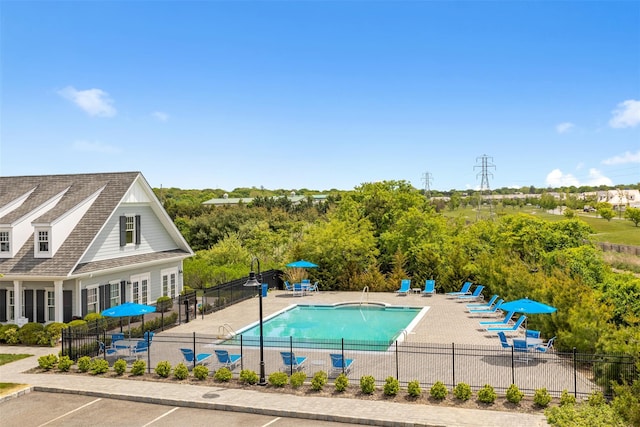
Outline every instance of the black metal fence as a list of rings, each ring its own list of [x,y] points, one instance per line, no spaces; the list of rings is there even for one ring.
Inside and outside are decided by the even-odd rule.
[[[469,384],[474,391],[489,383],[499,392],[504,393],[511,384],[515,384],[524,392],[531,395],[538,389],[545,388],[551,395],[559,396],[564,389],[578,397],[585,397],[594,391],[602,391],[606,397],[612,398],[611,383],[630,382],[639,377],[634,356],[618,354],[592,354],[552,351],[545,353],[535,352],[523,354],[499,347],[453,344],[449,345],[398,341],[386,342],[335,340],[300,340],[292,338],[276,339],[265,337],[263,353],[267,375],[276,371],[293,372],[292,367],[284,364],[281,352],[288,351],[306,358],[302,369],[310,377],[322,369],[332,378],[341,373],[343,369],[334,369],[329,354],[341,354],[344,359],[353,359],[353,364],[345,372],[355,386],[364,375],[372,375],[379,386],[390,376],[396,378],[404,386],[415,379],[425,388],[441,380],[449,389],[462,382]],[[211,369],[217,369],[215,350],[221,349],[242,356],[234,372],[236,376],[242,368],[258,372],[260,365],[259,337],[237,336],[219,336],[200,334],[175,334],[167,332],[155,335],[147,353],[143,355],[150,373],[159,361],[168,361],[174,366],[181,362],[189,365],[182,356],[181,348],[191,349],[197,354],[211,354]],[[76,334],[74,341],[85,346],[93,346],[93,354],[97,355],[97,340],[108,343],[110,336],[86,334],[83,338]]]

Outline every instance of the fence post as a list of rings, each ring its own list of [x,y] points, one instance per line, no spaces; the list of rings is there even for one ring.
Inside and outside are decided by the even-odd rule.
[[[195,369],[197,356],[196,351],[196,333],[194,330],[193,335],[193,356],[194,354],[193,362],[193,366]]]
[[[577,400],[577,352],[576,347],[573,347],[573,357],[574,377],[574,396]]]
[[[511,348],[511,359],[512,377],[512,384],[515,384],[515,368],[514,353],[514,349],[512,345]]]
[[[291,357],[289,358],[290,362],[289,364],[290,370],[290,375],[294,374],[293,373],[293,353],[292,340],[292,336],[290,336],[290,355]]]
[[[345,362],[344,345],[344,338],[341,338],[341,345],[342,363],[342,372],[344,375],[345,371],[345,366],[346,360]]]
[[[241,357],[240,360],[241,366],[241,370],[243,370],[244,357],[243,356],[243,335],[240,335],[240,353]]]
[[[454,388],[456,384],[455,377],[455,343],[452,342],[452,348],[451,346],[452,352],[452,385]]]
[[[396,374],[396,380],[400,381],[399,380],[399,369],[398,350],[398,340],[396,340],[395,343],[395,356]],[[344,355],[343,358],[344,360]]]

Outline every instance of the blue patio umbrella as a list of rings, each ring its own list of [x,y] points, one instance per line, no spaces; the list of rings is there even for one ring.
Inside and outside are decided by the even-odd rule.
[[[297,261],[293,262],[286,265],[286,267],[293,268],[316,268],[319,266],[311,262],[304,260],[299,260]]]
[[[558,310],[556,308],[540,302],[526,298],[517,300],[504,303],[499,308],[507,312],[512,311],[519,313],[526,314],[550,314]],[[526,329],[526,322],[525,324],[525,331]],[[526,333],[525,335],[525,342],[526,340]]]
[[[133,316],[138,316],[151,313],[156,311],[156,307],[147,305],[130,302],[126,302],[120,305],[103,310],[101,314],[106,317],[129,317],[129,336],[131,335],[130,324],[130,318]]]

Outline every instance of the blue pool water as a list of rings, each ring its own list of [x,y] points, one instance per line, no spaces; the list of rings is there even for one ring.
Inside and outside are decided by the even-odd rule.
[[[427,310],[423,308],[362,305],[348,305],[327,306],[319,305],[298,305],[277,314],[263,322],[263,327],[265,340],[272,338],[292,338],[298,340],[338,340],[342,339],[356,341],[375,341],[389,343],[396,339],[406,329],[412,328]],[[259,337],[259,325],[255,324],[248,329],[237,332],[252,342],[254,337]]]

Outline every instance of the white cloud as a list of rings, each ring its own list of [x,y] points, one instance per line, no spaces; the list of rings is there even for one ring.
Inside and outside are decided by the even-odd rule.
[[[100,89],[76,90],[73,86],[69,86],[57,92],[58,94],[74,103],[88,114],[91,116],[106,117],[111,117],[115,116],[117,112],[113,105],[113,101],[108,94]]]
[[[96,141],[79,140],[73,143],[73,149],[78,151],[93,152],[108,154],[116,154],[121,153],[122,150],[120,148],[106,144]]]
[[[606,159],[602,163],[608,165],[614,165],[630,163],[640,163],[640,149],[636,153],[632,153],[628,151],[621,155]]]
[[[590,168],[588,174],[586,181],[581,181],[573,175],[564,173],[559,169],[552,170],[546,177],[546,184],[551,187],[574,186],[578,187],[583,185],[590,186],[608,185],[609,186],[614,185],[611,179],[605,176],[598,170],[594,168]]]
[[[614,128],[621,128],[634,127],[640,123],[640,101],[634,100],[627,100],[619,104],[618,103],[618,108],[612,112],[613,116],[609,122],[609,125]]]
[[[589,175],[588,180],[581,185],[597,186],[601,185],[612,186],[613,184],[612,180],[604,175],[598,170],[592,167],[589,171]]]
[[[573,123],[569,122],[564,122],[557,125],[556,124],[556,129],[557,133],[562,134],[570,132],[575,126]]]
[[[156,119],[163,122],[167,121],[169,119],[169,115],[168,114],[164,112],[157,111],[152,113],[152,116]]]

